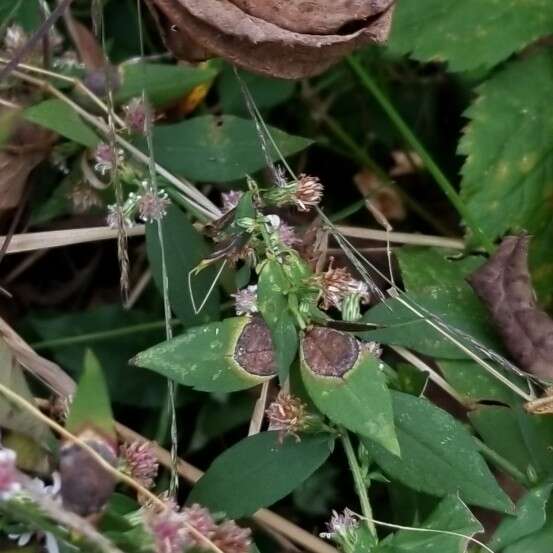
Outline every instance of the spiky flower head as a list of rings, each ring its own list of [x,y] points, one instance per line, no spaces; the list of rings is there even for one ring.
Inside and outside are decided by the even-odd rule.
[[[130,131],[137,134],[145,134],[146,128],[147,107],[142,98],[133,98],[133,99],[123,107],[124,115],[125,113],[125,121]]]
[[[300,399],[282,391],[278,395],[275,401],[272,402],[266,410],[266,416],[269,422],[269,430],[279,431],[279,441],[282,442],[286,436],[293,436],[299,443],[300,439],[299,434],[310,427],[314,419],[307,411],[307,407]]]
[[[123,163],[124,159],[124,153],[122,149],[118,148],[112,148],[108,143],[100,143],[96,148],[94,152],[95,165],[94,168],[100,175],[104,176],[112,172],[116,167]]]
[[[238,291],[234,294],[231,294],[235,301],[235,310],[237,315],[242,316],[240,315],[252,314],[258,312],[257,301],[257,285],[250,285],[245,288]]]
[[[301,174],[297,182],[297,189],[295,195],[294,202],[299,211],[308,212],[313,207],[317,206],[321,201],[323,194],[323,186],[318,177]]]
[[[109,227],[113,229],[117,229],[121,227],[130,228],[134,226],[134,223],[130,216],[125,208],[125,206],[121,207],[116,204],[112,204],[107,206],[108,212],[106,219],[106,223]]]
[[[140,195],[137,202],[138,214],[140,219],[145,222],[151,222],[160,221],[167,214],[167,210],[171,203],[171,202],[166,192],[162,190],[156,191],[152,190],[148,190]]]
[[[348,507],[341,513],[339,513],[335,510],[332,511],[332,516],[329,522],[326,523],[327,531],[320,534],[320,537],[327,539],[342,541],[350,541],[352,535],[359,526],[359,521],[357,516]]]
[[[333,306],[341,310],[343,301],[349,296],[356,293],[362,301],[367,302],[369,299],[369,292],[366,284],[354,278],[347,269],[342,267],[334,268],[333,265],[334,259],[331,258],[329,266],[326,272],[315,276],[315,280],[320,287],[322,296],[322,304],[324,309],[328,309]]]
[[[251,538],[251,530],[248,528],[241,528],[232,520],[227,520],[220,524],[216,529],[213,538],[213,543],[225,553],[249,553],[252,543]]]
[[[236,207],[240,201],[243,195],[243,191],[233,190],[229,190],[231,191],[221,193],[222,205],[222,209],[223,213],[227,213]]]
[[[151,510],[147,510],[146,525],[151,533],[154,543],[154,548],[156,553],[182,553],[187,543],[188,533],[183,523],[183,519],[181,514],[170,508],[167,508],[159,512]]]
[[[151,444],[145,441],[136,441],[129,444],[123,444],[120,448],[119,452],[123,471],[125,472],[144,487],[150,489],[153,485],[158,473],[159,464],[153,448]]]
[[[8,500],[22,488],[18,480],[18,477],[16,465],[16,453],[10,449],[0,449],[0,500]]]
[[[72,205],[73,212],[77,214],[85,213],[94,207],[101,207],[103,203],[101,198],[97,191],[90,186],[84,183],[78,183],[68,192],[67,197],[70,201]]]
[[[196,503],[188,507],[185,507],[181,512],[182,519],[184,524],[195,529],[200,534],[205,538],[210,540],[214,537],[217,530],[217,526],[209,510]],[[187,543],[191,546],[205,547],[205,542],[198,536],[193,533],[188,529]]]

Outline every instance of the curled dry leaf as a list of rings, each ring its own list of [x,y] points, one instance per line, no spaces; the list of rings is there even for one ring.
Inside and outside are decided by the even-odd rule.
[[[553,320],[538,307],[528,268],[528,249],[530,237],[524,236],[507,236],[489,260],[467,279],[479,297],[486,305],[507,349],[522,369],[545,381],[553,382]]]
[[[148,0],[151,6],[158,10],[158,17],[167,45],[178,56],[193,62],[217,55],[251,71],[282,78],[302,78],[320,73],[357,48],[368,43],[382,43],[387,39],[391,25],[394,0],[276,0]]]

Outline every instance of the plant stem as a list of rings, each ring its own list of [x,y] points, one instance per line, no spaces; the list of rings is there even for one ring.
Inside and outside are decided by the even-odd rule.
[[[385,112],[405,140],[418,154],[426,167],[449,200],[464,220],[466,225],[470,228],[474,235],[488,252],[493,251],[494,247],[492,242],[485,234],[466,206],[449,180],[420,141],[406,123],[394,106],[358,60],[353,56],[349,56],[347,61],[365,88],[369,91]]]
[[[509,461],[488,446],[477,437],[473,437],[479,450],[482,454],[485,457],[492,463],[522,485],[527,488],[531,487],[532,484],[527,476]]]
[[[130,335],[140,332],[146,332],[154,330],[162,330],[165,326],[165,320],[155,321],[104,331],[101,331],[73,336],[42,341],[31,344],[31,347],[36,350],[58,347],[63,347],[96,341],[107,340],[123,336]],[[181,325],[180,321],[175,319],[170,322],[174,326]]]
[[[349,466],[352,473],[356,490],[360,503],[362,512],[371,535],[376,539],[377,537],[376,528],[373,522],[373,514],[368,495],[367,486],[362,474],[361,469],[348,432],[344,428],[340,428],[340,433],[342,442],[348,461]]]

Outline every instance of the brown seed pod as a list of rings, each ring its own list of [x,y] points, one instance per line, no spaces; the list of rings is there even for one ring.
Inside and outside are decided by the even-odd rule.
[[[312,372],[320,376],[333,377],[343,377],[349,370],[353,368],[358,359],[360,352],[360,347],[358,341],[349,334],[335,330],[323,327],[315,327],[306,332],[303,337],[301,345],[303,360]]]
[[[320,73],[357,48],[368,43],[382,43],[387,39],[391,25],[394,0],[275,0],[148,0],[151,7],[158,10],[158,20],[167,45],[178,56],[193,61],[217,55],[249,70],[271,76],[291,79],[302,78]]]
[[[65,508],[81,516],[88,516],[100,513],[114,491],[116,482],[112,475],[106,472],[90,454],[78,445],[73,443],[67,443],[62,446],[60,454],[61,497]],[[103,457],[107,461],[115,467],[117,460],[116,454],[111,446],[99,436],[90,436],[82,440]]]
[[[261,317],[254,317],[243,329],[237,341],[234,354],[234,359],[239,366],[249,373],[258,376],[274,376],[277,372],[277,368],[274,353],[274,348],[271,336],[270,330]]]
[[[507,349],[521,368],[539,378],[549,382],[553,381],[553,320],[538,307],[528,268],[528,250],[530,238],[525,236],[509,236],[504,239],[497,250],[486,263],[467,279],[479,297],[486,305]]]

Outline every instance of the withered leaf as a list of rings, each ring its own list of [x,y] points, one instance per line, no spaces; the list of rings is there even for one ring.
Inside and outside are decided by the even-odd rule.
[[[486,305],[507,349],[522,369],[545,381],[553,382],[553,321],[537,304],[528,267],[528,250],[530,238],[526,235],[506,237],[488,261],[467,279],[479,297]]]
[[[251,71],[275,77],[288,78],[302,78],[320,73],[357,48],[368,43],[380,43],[386,40],[390,31],[394,0],[289,0],[285,2],[278,0],[149,0],[150,5],[157,8],[168,23],[173,32],[164,32],[168,48],[179,45],[175,54],[196,62],[202,54],[217,55]],[[183,40],[176,40],[174,36],[180,36]]]

